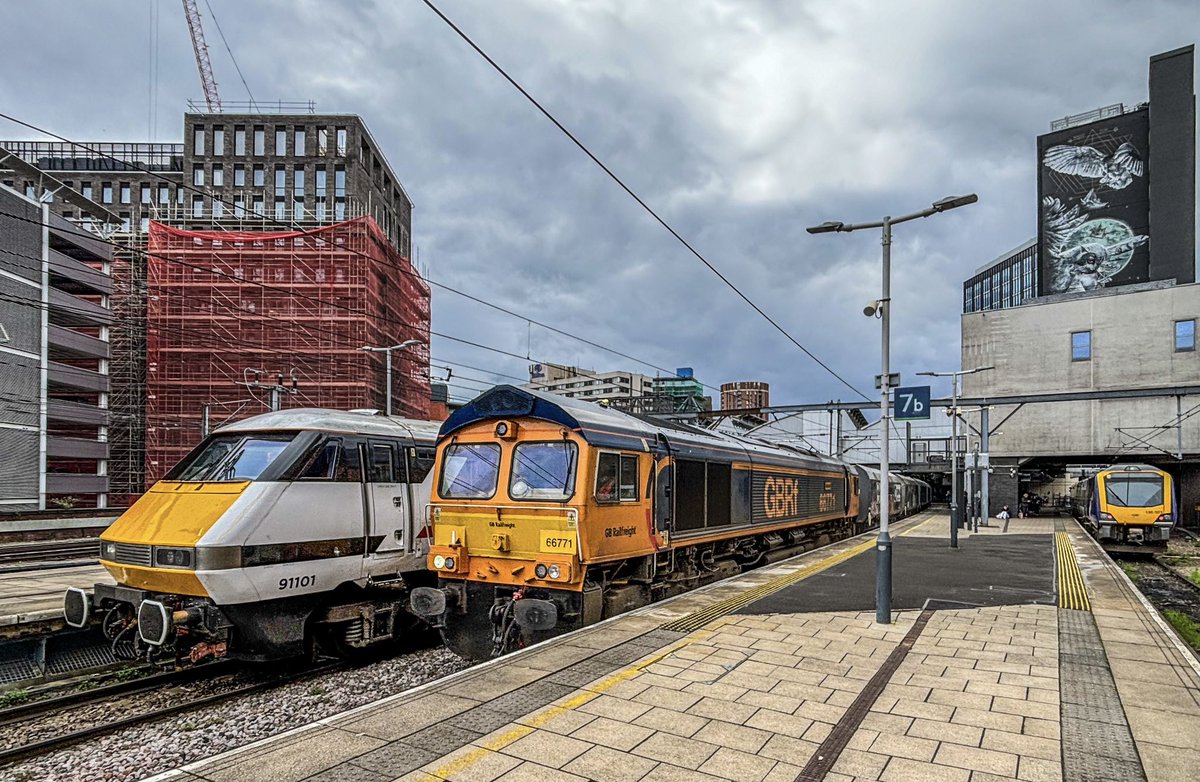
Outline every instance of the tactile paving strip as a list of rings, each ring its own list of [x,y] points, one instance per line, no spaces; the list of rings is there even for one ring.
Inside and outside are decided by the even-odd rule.
[[[1078,561],[1068,535],[1061,531],[1055,533],[1056,561],[1058,573],[1059,608],[1090,611],[1090,602]]]
[[[1107,782],[1145,782],[1146,778],[1092,614],[1060,609],[1058,613],[1060,657],[1059,661],[1062,737],[1063,780],[1103,780]]]

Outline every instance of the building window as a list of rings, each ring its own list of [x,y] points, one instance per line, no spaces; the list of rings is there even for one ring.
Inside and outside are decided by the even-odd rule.
[[[294,166],[293,177],[293,195],[297,198],[302,198],[304,194],[305,184],[305,171],[302,165]]]
[[[327,194],[326,190],[327,186],[327,170],[324,168],[318,167],[315,172],[315,194],[319,197],[323,197]]]
[[[223,164],[213,164],[212,183],[213,187],[219,187],[223,186]]]
[[[1072,361],[1088,361],[1092,358],[1091,341],[1091,331],[1071,332],[1071,357]]]
[[[160,204],[169,204],[170,200],[170,186],[165,184],[160,184],[158,190],[158,199]]]
[[[131,216],[129,212],[121,212],[119,216],[121,221],[121,232],[126,233],[131,233]]]
[[[286,156],[286,126],[276,126],[275,135],[275,154],[278,156]]]
[[[141,217],[139,223],[139,228],[140,232],[144,233],[148,233],[149,227],[150,217]]]
[[[293,220],[305,220],[305,212],[304,201],[301,199],[295,199],[293,203]]]
[[[336,156],[345,156],[347,148],[347,129],[340,127],[336,129]]]
[[[93,195],[93,188],[91,182],[82,182],[81,185],[81,192],[84,198],[92,201]]]
[[[263,197],[254,197],[252,207],[255,216],[261,217],[265,216]]]
[[[294,131],[294,156],[301,157],[305,156],[306,138],[306,130],[302,127],[296,127]]]
[[[120,185],[120,203],[125,204],[131,203],[131,184],[123,181]]]
[[[253,131],[254,135],[253,140],[253,154],[256,156],[261,156],[265,154],[265,131],[263,126],[255,126]]]
[[[315,206],[315,219],[320,222],[324,222],[326,218],[326,202],[322,199],[317,199]]]
[[[239,199],[234,201],[234,217],[239,219],[245,217],[245,205],[243,200]]]
[[[275,166],[274,175],[274,194],[277,198],[285,195],[286,183],[286,176],[285,167],[281,164]]]
[[[278,198],[275,202],[275,206],[274,210],[275,220],[281,222],[286,219],[286,208],[284,200]]]
[[[224,205],[222,201],[214,198],[212,204],[212,214],[213,218],[222,218],[224,211]]]
[[[193,185],[198,186],[203,186],[205,183],[204,165],[193,165]]]
[[[335,202],[334,213],[334,219],[339,222],[345,220],[346,212],[346,205],[344,199],[339,199]]]
[[[233,183],[235,187],[245,187],[245,169],[243,164],[235,164],[234,169],[234,181]]]
[[[145,204],[151,203],[152,199],[152,189],[150,184],[142,184],[140,187],[140,203]]]
[[[255,164],[253,168],[253,186],[258,187],[265,187],[265,170],[263,164]]]
[[[205,154],[205,131],[203,126],[195,126],[193,140],[194,138],[193,151],[194,155],[200,156]]]
[[[222,125],[215,125],[213,129],[213,155],[224,155],[224,131]]]
[[[317,155],[322,156],[327,155],[328,151],[328,132],[326,128],[322,127],[317,130]]]
[[[185,199],[186,191],[184,187],[178,186],[176,189],[176,199],[177,203],[181,205],[185,203]]]
[[[203,217],[204,211],[204,201],[202,196],[194,196],[192,203],[192,216],[195,218],[199,218]]]
[[[234,135],[234,152],[236,156],[243,156],[246,154],[245,147],[246,147],[245,130],[244,126],[239,125],[235,126]]]
[[[344,164],[335,166],[335,196],[341,198],[346,195],[346,173]]]
[[[1195,333],[1196,319],[1189,319],[1174,322],[1174,343],[1176,352],[1195,351]]]

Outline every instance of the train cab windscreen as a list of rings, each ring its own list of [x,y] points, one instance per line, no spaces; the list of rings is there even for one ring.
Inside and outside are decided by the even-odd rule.
[[[454,444],[445,449],[439,493],[443,498],[456,499],[486,499],[494,496],[497,486],[500,464],[500,446],[490,443],[475,444]]]
[[[1110,475],[1104,480],[1107,503],[1120,507],[1152,507],[1162,505],[1164,500],[1164,479],[1158,475]]]
[[[236,481],[255,480],[277,458],[296,436],[295,432],[239,434],[214,435],[166,475],[165,480],[176,481]]]
[[[521,442],[514,448],[512,473],[509,488],[510,497],[515,500],[550,501],[565,501],[574,494],[575,475],[577,459],[577,446],[569,441],[564,440],[552,442]]]

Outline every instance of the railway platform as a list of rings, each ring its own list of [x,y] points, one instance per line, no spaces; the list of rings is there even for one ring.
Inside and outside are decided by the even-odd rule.
[[[61,568],[55,563],[41,563],[32,569],[26,567],[0,566],[0,636],[8,635],[25,626],[43,625],[49,622],[58,622],[61,626],[63,596],[67,588],[72,586],[90,588],[96,583],[112,583],[112,578],[99,564],[76,564]]]
[[[946,514],[922,514],[894,528],[895,598],[892,624],[875,623],[873,533],[830,546],[619,617],[417,688],[152,778],[156,782],[336,781],[565,782],[809,782],[817,780],[1027,780],[1190,780],[1200,766],[1200,665],[1115,566],[1072,520],[1019,520],[961,535],[959,550],[949,549]]]

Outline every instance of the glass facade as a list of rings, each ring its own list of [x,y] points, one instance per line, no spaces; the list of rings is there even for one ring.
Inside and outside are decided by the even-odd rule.
[[[1037,243],[1031,242],[966,281],[963,290],[963,312],[967,313],[1020,306],[1036,296],[1038,270]]]

